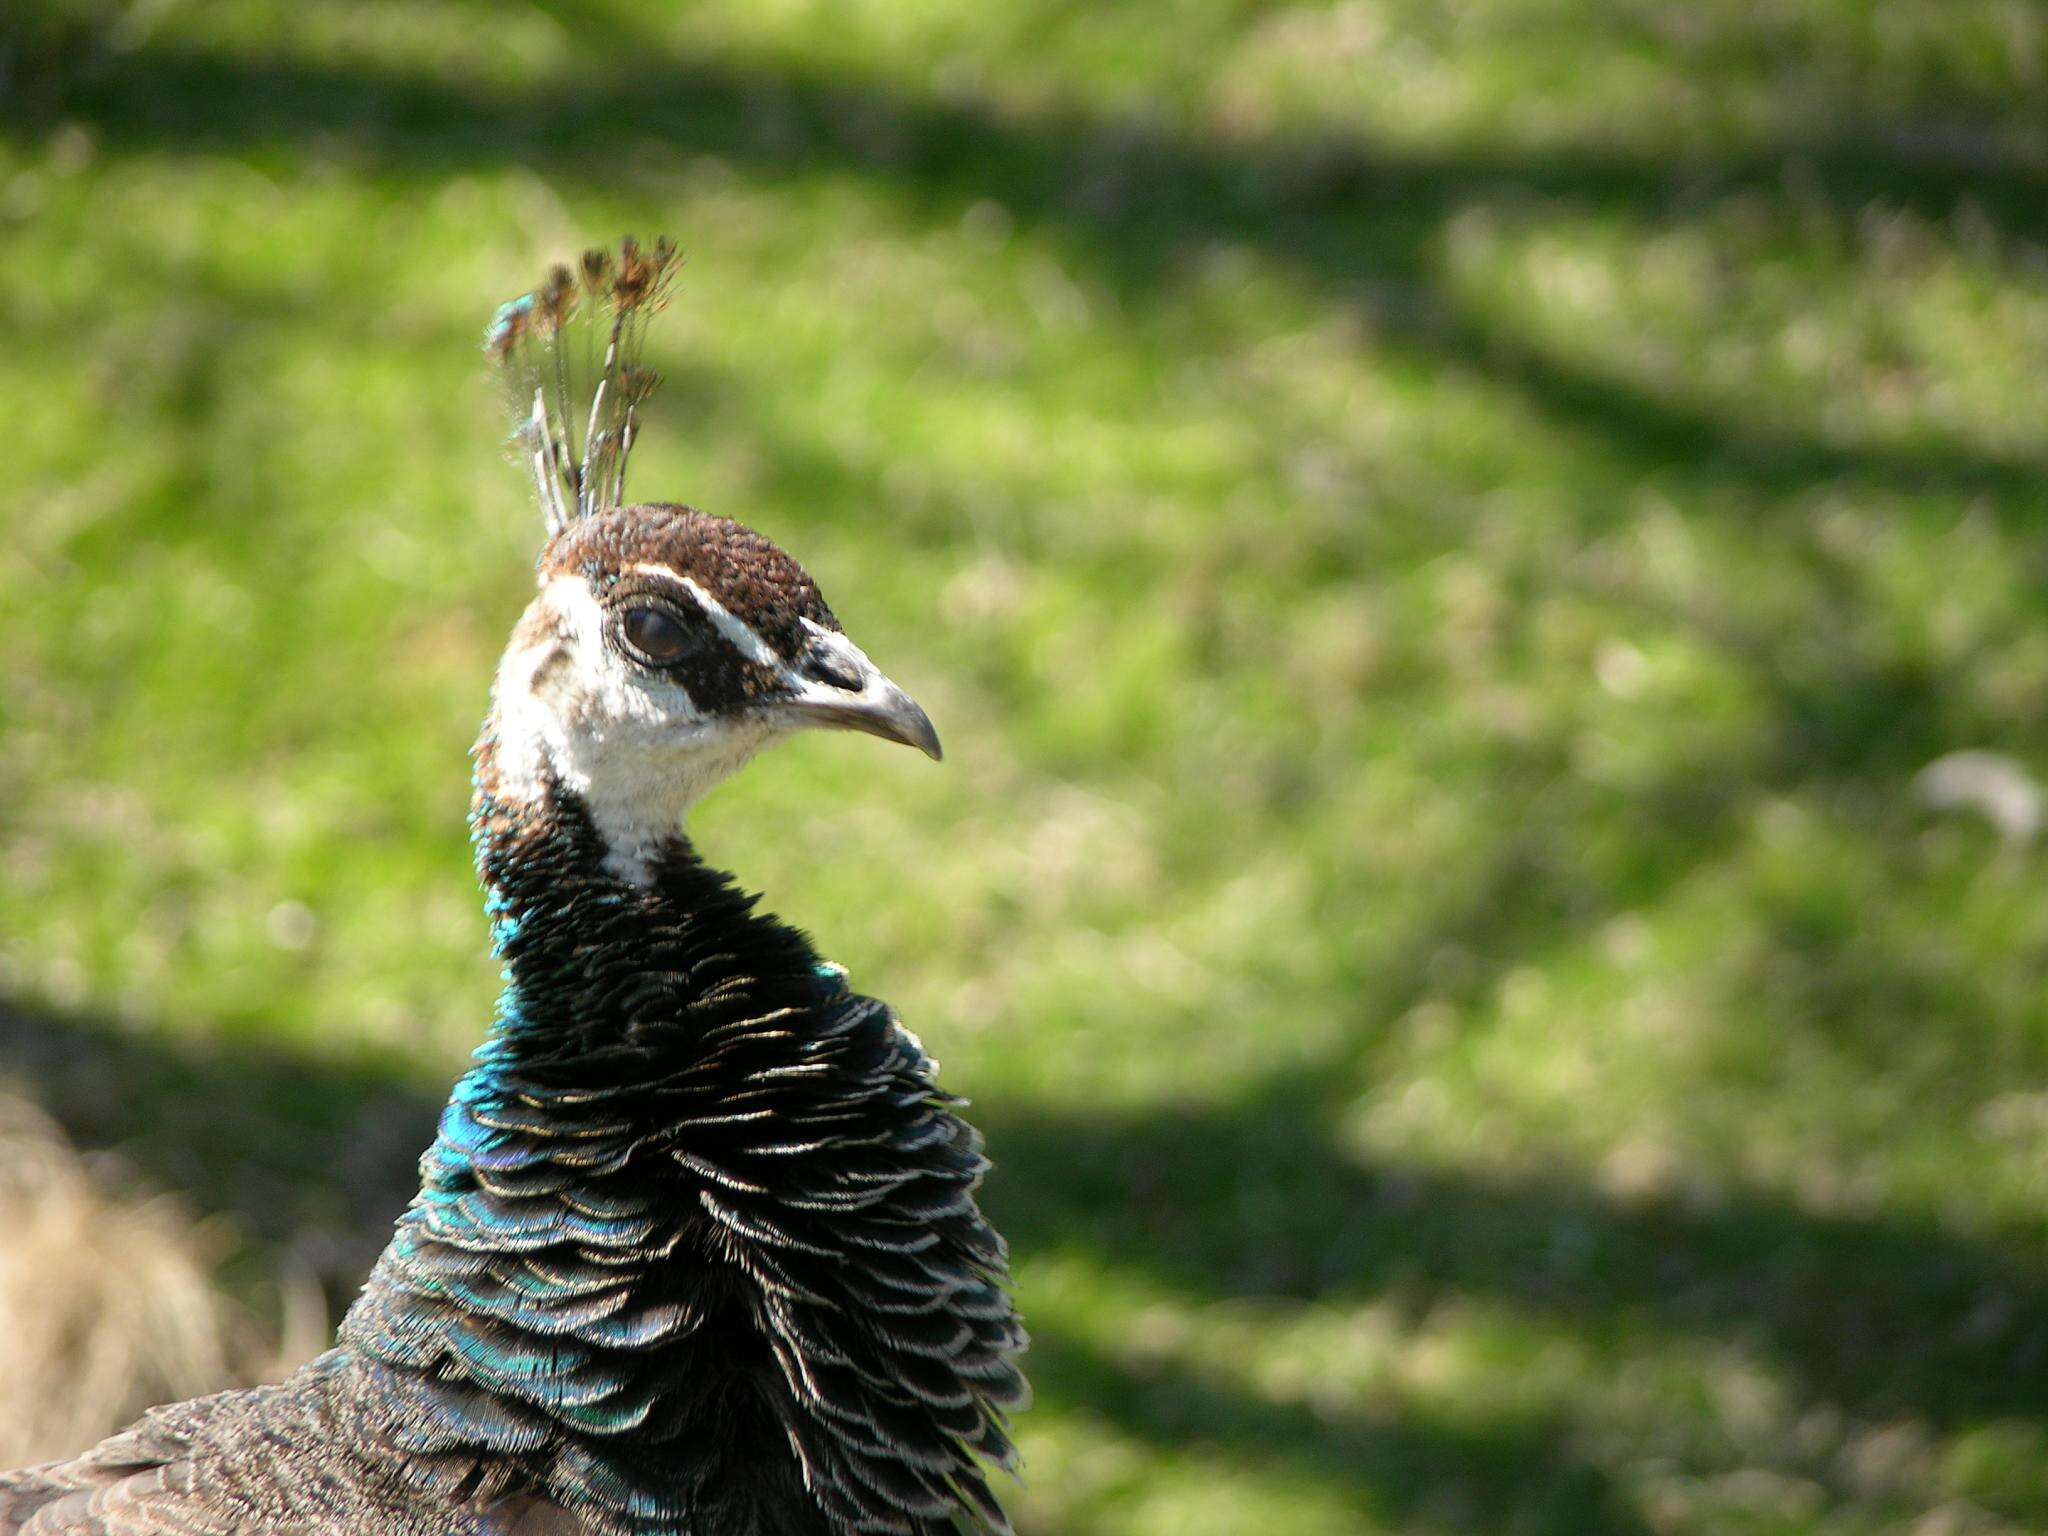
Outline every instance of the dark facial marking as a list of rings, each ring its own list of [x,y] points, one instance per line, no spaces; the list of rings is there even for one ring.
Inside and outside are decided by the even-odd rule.
[[[641,671],[657,674],[683,688],[699,710],[709,714],[731,713],[784,688],[776,672],[749,659],[722,633],[686,587],[662,573],[633,570],[599,591],[606,611],[606,643]]]
[[[565,644],[557,644],[534,670],[530,687],[535,696],[559,707],[564,702],[560,696],[564,687],[572,685],[574,663],[570,648]]]

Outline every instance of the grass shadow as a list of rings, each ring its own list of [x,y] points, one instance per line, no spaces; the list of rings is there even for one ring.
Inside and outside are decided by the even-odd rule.
[[[333,1304],[352,1297],[417,1183],[417,1159],[433,1137],[443,1096],[402,1082],[391,1063],[315,1061],[248,1040],[181,1044],[109,1021],[54,1011],[0,997],[0,1076],[46,1110],[82,1149],[115,1152],[152,1185],[177,1192],[203,1212],[225,1216],[258,1254],[282,1259],[317,1277]]]
[[[1572,1449],[1566,1425],[1504,1418],[1425,1423],[1413,1417],[1276,1400],[1171,1363],[1118,1358],[1083,1341],[1039,1332],[1029,1358],[1036,1398],[1165,1452],[1213,1459],[1226,1466],[1314,1481],[1345,1496],[1361,1513],[1398,1526],[1483,1536],[1507,1530],[1538,1536],[1646,1536],[1651,1528],[1609,1474]]]
[[[1253,249],[1282,263],[1320,300],[1356,311],[1374,348],[1487,380],[1525,400],[1559,431],[1601,443],[1634,474],[1669,473],[1780,494],[1831,481],[1990,500],[1997,517],[2041,501],[2042,459],[1921,430],[1908,439],[1837,443],[1802,425],[1728,419],[1725,413],[1561,355],[1473,308],[1445,283],[1441,242],[1452,219],[1476,207],[1573,209],[1656,224],[1722,201],[1745,201],[1790,230],[1824,223],[1846,240],[1873,203],[1941,222],[1965,208],[2009,243],[2048,243],[2048,173],[2026,156],[1981,149],[1951,157],[1843,123],[1827,134],[1695,157],[1596,145],[1518,151],[1389,149],[1353,135],[1203,137],[1146,120],[1053,109],[1024,117],[982,100],[919,95],[789,66],[746,66],[689,56],[621,34],[615,23],[586,30],[590,56],[560,78],[493,91],[450,78],[149,42],[116,50],[77,44],[0,123],[0,132],[30,140],[56,121],[87,123],[113,152],[339,157],[402,181],[432,182],[483,169],[524,164],[578,186],[662,196],[694,157],[713,156],[769,178],[851,174],[886,184],[905,207],[938,224],[990,199],[1052,238],[1090,277],[1135,311],[1170,302],[1189,263],[1218,248]]]
[[[1956,1234],[1929,1220],[1818,1212],[1758,1190],[1621,1198],[1565,1173],[1489,1177],[1469,1171],[1374,1162],[1343,1152],[1315,1109],[1315,1083],[1281,1079],[1237,1104],[1097,1118],[983,1107],[982,1119],[1001,1166],[988,1203],[1019,1251],[1079,1251],[1144,1271],[1197,1303],[1267,1296],[1343,1304],[1395,1297],[1420,1316],[1441,1296],[1488,1297],[1591,1333],[1620,1327],[1744,1345],[1794,1382],[1801,1398],[1876,1420],[1909,1414],[1945,1428],[1993,1417],[2048,1418],[2048,1268],[2031,1245]]]

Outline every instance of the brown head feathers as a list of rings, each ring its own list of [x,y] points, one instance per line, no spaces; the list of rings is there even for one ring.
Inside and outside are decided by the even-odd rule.
[[[615,509],[580,521],[548,544],[541,557],[540,576],[577,575],[586,579],[602,602],[616,589],[632,583],[635,573],[651,569],[691,581],[787,660],[801,655],[806,643],[805,621],[822,629],[839,631],[840,625],[807,572],[768,538],[741,524],[676,504],[650,503]]]
[[[562,264],[551,269],[537,288],[501,306],[487,329],[484,347],[503,377],[519,455],[530,471],[550,535],[623,503],[626,465],[637,429],[637,411],[659,382],[659,376],[639,364],[648,319],[662,307],[681,258],[666,237],[645,248],[628,235],[615,251],[597,247],[583,253],[575,271]]]

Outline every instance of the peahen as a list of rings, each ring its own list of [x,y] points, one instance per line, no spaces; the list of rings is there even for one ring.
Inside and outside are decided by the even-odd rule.
[[[452,1536],[780,1536],[1004,1530],[987,1478],[1015,1460],[1003,1418],[1024,1396],[1003,1244],[974,1203],[985,1159],[914,1036],[694,851],[681,826],[691,804],[769,744],[808,726],[860,730],[940,756],[931,721],[846,635],[804,570],[762,535],[675,504],[623,504],[624,468],[653,379],[636,358],[675,267],[672,246],[625,241],[500,309],[486,337],[515,402],[516,450],[531,470],[548,528],[535,597],[511,635],[476,752],[472,834],[504,989],[489,1036],[454,1089],[422,1164],[420,1189],[328,1351],[279,1384],[164,1407],[76,1459],[0,1476],[0,1536]]]

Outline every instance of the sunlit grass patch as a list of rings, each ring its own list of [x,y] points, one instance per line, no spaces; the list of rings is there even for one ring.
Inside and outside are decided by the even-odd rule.
[[[586,239],[669,230],[689,260],[653,352],[666,373],[633,487],[754,521],[798,553],[862,643],[933,710],[946,766],[818,739],[770,757],[702,810],[701,841],[906,1015],[987,1124],[1039,1361],[1019,1525],[1034,1536],[1163,1531],[1689,1533],[2038,1529],[2048,1332],[2038,1221],[2048,1129],[2040,847],[1915,793],[1921,768],[1962,748],[2048,773],[2048,644],[2040,622],[2048,343],[2038,9],[2024,4],[1059,6],[570,3],[39,4],[0,26],[19,106],[0,127],[1,401],[13,447],[0,499],[0,992],[21,1014],[19,1074],[88,1145],[108,1142],[248,1235],[232,1290],[305,1261],[338,1298],[353,1285],[494,988],[463,839],[467,745],[536,540],[475,347],[491,304]],[[48,1068],[36,1038],[107,1064]]]

